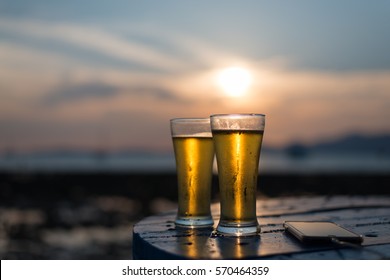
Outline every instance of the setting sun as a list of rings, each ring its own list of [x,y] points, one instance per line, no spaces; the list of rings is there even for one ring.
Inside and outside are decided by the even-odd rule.
[[[225,69],[224,69],[219,73],[218,78],[218,82],[219,86],[223,89],[225,93],[231,96],[242,96],[246,92],[250,85],[252,81],[251,75],[249,71],[243,68],[235,67],[230,67]]]

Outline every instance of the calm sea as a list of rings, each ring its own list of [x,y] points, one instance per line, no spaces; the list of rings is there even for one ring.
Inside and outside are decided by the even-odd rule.
[[[169,154],[132,154],[106,154],[102,155],[86,154],[64,154],[50,155],[37,154],[33,155],[24,155],[0,156],[0,171],[56,172],[145,172],[175,172],[175,161],[173,155]],[[330,173],[345,172],[390,173],[390,156],[382,156],[375,154],[335,154],[313,153],[303,157],[293,157],[281,152],[263,152],[261,156],[260,165],[260,173]]]

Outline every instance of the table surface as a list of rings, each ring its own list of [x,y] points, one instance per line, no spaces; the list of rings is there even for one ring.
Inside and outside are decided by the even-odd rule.
[[[390,258],[390,198],[375,196],[358,197],[348,196],[336,196],[322,197],[301,197],[257,199],[257,206],[258,219],[261,227],[261,236],[240,238],[232,237],[215,237],[211,236],[212,229],[184,229],[175,227],[174,222],[176,211],[171,211],[145,218],[135,225],[133,229],[133,259],[140,259],[377,259]],[[332,221],[363,236],[364,240],[360,249],[331,244],[313,245],[305,245],[284,231],[283,222],[288,220],[293,221]],[[215,226],[219,219],[219,203],[214,203],[211,207]]]

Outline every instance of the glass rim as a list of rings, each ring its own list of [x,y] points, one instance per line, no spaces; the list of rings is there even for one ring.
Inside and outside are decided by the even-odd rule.
[[[195,123],[210,122],[210,117],[201,118],[197,117],[198,118],[176,118],[170,119],[170,122],[181,123],[190,122]]]
[[[220,117],[233,118],[243,118],[259,117],[263,117],[267,116],[265,114],[249,113],[242,113],[244,114],[238,113],[234,113],[236,114],[216,114],[210,115],[210,118]]]

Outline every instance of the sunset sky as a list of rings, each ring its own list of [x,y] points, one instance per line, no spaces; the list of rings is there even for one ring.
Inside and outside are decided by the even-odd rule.
[[[29,151],[65,148],[101,150],[138,149],[154,151],[167,151],[171,149],[169,119],[176,117],[205,117],[215,113],[266,113],[265,145],[279,147],[294,142],[312,143],[353,133],[370,134],[390,133],[390,1],[333,0],[327,1],[273,1],[243,0],[239,1],[119,0],[56,1],[42,0],[0,0],[0,151]],[[220,77],[227,69],[240,69],[245,75],[233,71],[233,76]],[[229,83],[237,78],[238,85]]]

